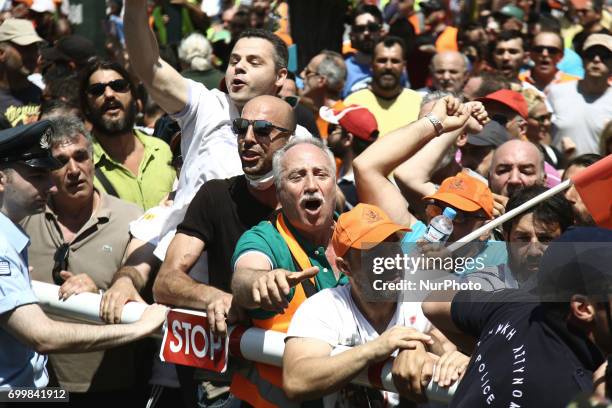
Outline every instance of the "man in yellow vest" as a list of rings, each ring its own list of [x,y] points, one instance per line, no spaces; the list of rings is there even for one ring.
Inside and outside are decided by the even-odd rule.
[[[282,209],[269,221],[262,222],[244,234],[237,243],[232,262],[234,269],[232,290],[236,304],[248,309],[254,325],[261,328],[285,332],[296,309],[308,296],[322,289],[334,287],[347,283],[347,279],[335,266],[335,256],[331,241],[334,223],[333,215],[336,198],[336,188],[334,156],[319,139],[295,137],[276,153],[273,160],[273,171],[278,199]],[[282,378],[280,369],[258,364],[247,372],[234,375],[231,392],[239,398],[256,407],[267,407],[276,406],[289,407],[297,405],[289,400],[282,389]]]

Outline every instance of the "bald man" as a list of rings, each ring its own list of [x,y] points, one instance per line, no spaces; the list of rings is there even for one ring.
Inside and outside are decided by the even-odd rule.
[[[513,139],[504,143],[497,148],[493,156],[491,166],[489,172],[489,186],[494,195],[505,197],[504,203],[513,192],[520,188],[535,185],[544,185],[546,180],[546,174],[544,170],[544,158],[541,152],[536,145],[530,142]]]
[[[430,91],[437,90],[451,92],[455,94],[460,94],[468,76],[467,63],[466,57],[462,53],[455,51],[448,51],[435,54],[432,59],[429,67],[432,79],[432,87]]]
[[[220,332],[225,332],[225,319],[231,303],[230,285],[233,269],[230,261],[235,246],[242,233],[268,218],[277,205],[277,201],[272,172],[272,158],[274,153],[285,145],[295,131],[296,123],[294,113],[290,105],[280,98],[272,96],[260,96],[252,99],[244,106],[241,117],[232,120],[232,129],[237,138],[239,154],[244,174],[227,179],[212,180],[205,183],[199,190],[190,204],[183,222],[178,226],[176,235],[169,246],[168,253],[161,267],[153,288],[155,298],[162,303],[208,311],[211,326]],[[208,284],[198,282],[187,275],[205,250],[208,256]],[[219,319],[214,321],[215,313]]]

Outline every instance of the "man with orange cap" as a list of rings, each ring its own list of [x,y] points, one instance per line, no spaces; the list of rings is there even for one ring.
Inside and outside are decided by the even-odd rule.
[[[427,384],[433,375],[433,365],[449,368],[435,378],[440,385],[446,386],[458,379],[468,362],[468,357],[460,353],[423,317],[419,302],[397,302],[399,291],[378,291],[374,282],[380,280],[391,282],[399,279],[399,270],[387,270],[379,274],[371,273],[364,260],[372,256],[391,255],[402,251],[399,245],[401,234],[410,229],[394,223],[379,207],[359,203],[354,209],[341,215],[336,224],[332,240],[337,266],[349,279],[349,284],[320,292],[307,299],[298,309],[290,324],[283,360],[283,387],[290,399],[311,399],[325,396],[325,406],[378,406],[377,402],[386,402],[388,407],[399,404],[399,396],[393,393],[346,385],[355,375],[371,364],[383,361],[393,354],[408,353],[400,361],[415,362],[401,367],[394,366],[393,372],[399,385],[409,381],[412,386],[406,394],[409,398],[421,401]],[[350,350],[334,355],[333,349],[338,346],[350,346]]]

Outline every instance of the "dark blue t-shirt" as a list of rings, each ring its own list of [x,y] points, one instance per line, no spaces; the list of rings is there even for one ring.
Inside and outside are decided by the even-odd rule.
[[[479,339],[466,373],[461,381],[450,407],[563,407],[579,393],[593,391],[592,374],[604,361],[603,356],[593,343],[578,331],[569,329],[564,321],[553,312],[547,310],[534,298],[522,291],[509,289],[496,292],[485,292],[463,291],[456,294],[452,302],[451,313],[454,324],[464,332]]]

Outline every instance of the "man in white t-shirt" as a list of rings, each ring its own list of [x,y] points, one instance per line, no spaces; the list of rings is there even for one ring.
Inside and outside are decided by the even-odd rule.
[[[324,406],[394,406],[399,405],[399,395],[347,384],[360,372],[370,365],[402,353],[402,357],[395,360],[393,371],[395,385],[406,397],[423,402],[425,388],[433,376],[441,386],[449,385],[460,377],[469,361],[468,357],[456,351],[456,347],[425,319],[419,302],[398,302],[399,291],[377,291],[375,280],[390,282],[400,279],[400,270],[386,270],[377,275],[362,267],[370,256],[389,256],[402,251],[399,245],[401,232],[410,229],[393,223],[383,211],[374,205],[358,204],[354,209],[341,215],[337,221],[332,239],[338,269],[349,277],[349,285],[324,290],[307,299],[298,309],[289,326],[283,360],[283,389],[291,399],[310,400],[323,397]],[[339,346],[352,347],[340,353],[333,351]],[[434,364],[444,368],[434,373]]]
[[[277,95],[287,75],[288,52],[285,44],[279,37],[265,30],[251,29],[244,31],[233,48],[225,76],[226,93],[216,89],[210,90],[200,83],[184,78],[160,57],[158,45],[149,26],[145,0],[133,0],[126,3],[124,20],[126,43],[132,67],[154,100],[177,120],[182,130],[181,149],[184,161],[173,206],[164,227],[161,240],[155,252],[156,256],[163,260],[177,226],[183,219],[189,204],[201,185],[208,180],[229,178],[243,173],[238,153],[236,136],[231,129],[231,121],[239,116],[245,104],[254,97],[262,95]],[[310,135],[305,129],[298,125],[295,135]],[[247,176],[250,181],[257,183],[258,179]]]

